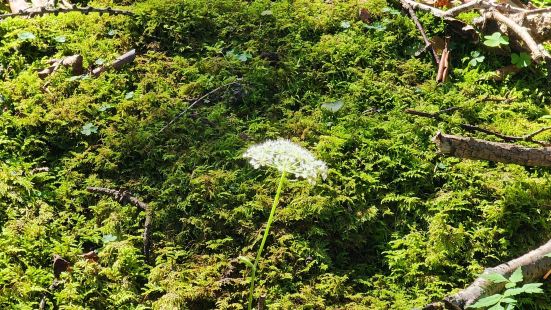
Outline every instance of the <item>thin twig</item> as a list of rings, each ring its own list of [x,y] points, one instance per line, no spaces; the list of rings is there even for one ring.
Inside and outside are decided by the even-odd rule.
[[[238,80],[228,83],[222,85],[210,91],[204,95],[197,99],[187,107],[175,117],[166,125],[157,133],[159,133],[163,132],[165,130],[181,117],[194,106],[207,98],[217,92],[224,88],[228,87],[235,84],[240,84],[238,83],[242,80],[238,78]]]
[[[533,138],[541,133],[546,131],[551,130],[551,126],[541,128],[531,133],[521,136],[511,136],[507,135],[474,125],[468,124],[460,124],[459,126],[464,129],[468,131],[475,132],[480,132],[497,137],[507,142],[514,142],[521,141],[534,143],[546,147],[551,146],[551,143],[543,141],[535,140]],[[403,112],[413,115],[430,118],[441,121],[443,120],[440,116],[445,110],[433,113],[425,112],[411,109],[407,109]]]
[[[425,49],[429,47],[430,47],[433,56],[437,65],[440,63],[440,59],[437,54],[432,44],[428,39],[422,25],[419,21],[415,12],[411,6],[405,1],[401,1],[402,5],[408,12],[412,20],[413,20],[421,34],[425,44]]]
[[[146,261],[149,262],[151,253],[151,245],[152,247],[151,238],[152,215],[152,211],[148,205],[132,195],[129,191],[123,190],[115,190],[106,188],[98,187],[87,187],[87,191],[93,193],[97,193],[106,195],[111,197],[115,200],[121,204],[129,203],[145,211],[145,219],[143,237],[143,253]]]

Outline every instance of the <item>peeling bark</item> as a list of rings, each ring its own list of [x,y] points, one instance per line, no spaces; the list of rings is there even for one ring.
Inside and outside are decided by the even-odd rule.
[[[8,0],[9,5],[12,13],[19,13],[27,10],[32,7],[31,6],[27,1],[23,0]]]
[[[444,134],[438,132],[433,139],[441,153],[456,157],[470,159],[487,160],[497,162],[518,164],[525,166],[530,166],[551,167],[551,147],[531,148],[520,146],[514,144],[493,142],[484,140]]]

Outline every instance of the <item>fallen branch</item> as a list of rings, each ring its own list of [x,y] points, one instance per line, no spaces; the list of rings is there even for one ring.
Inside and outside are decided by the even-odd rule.
[[[129,203],[145,211],[145,219],[143,237],[143,254],[146,261],[150,262],[151,248],[152,245],[151,240],[152,212],[152,211],[148,205],[132,195],[129,191],[123,190],[115,190],[106,188],[98,187],[87,187],[87,191],[92,193],[96,193],[106,195],[112,197],[116,201],[123,205]]]
[[[118,70],[124,65],[130,63],[134,60],[136,56],[136,52],[134,48],[126,53],[120,56],[114,61],[106,65],[103,65],[99,67],[92,70],[91,74],[95,77],[97,77],[102,73],[106,71],[110,68],[115,68],[113,69]]]
[[[448,135],[438,132],[432,140],[435,142],[440,152],[446,155],[468,159],[487,160],[496,162],[511,163],[526,166],[551,167],[551,148],[530,148],[508,143],[503,143],[452,135]]]
[[[62,66],[67,66],[65,67],[71,66],[73,75],[79,75],[83,74],[84,70],[83,65],[83,57],[80,55],[74,55],[59,59],[54,59],[49,61],[50,67],[44,69],[38,72],[38,76],[42,79],[46,78],[48,76],[56,71]]]
[[[0,19],[10,18],[8,17],[26,16],[30,17],[41,16],[48,14],[52,14],[56,15],[62,13],[75,12],[79,12],[83,14],[87,14],[95,12],[101,14],[134,16],[133,12],[125,10],[114,9],[109,7],[107,8],[83,7],[77,7],[73,6],[71,7],[49,8],[42,7],[38,8],[33,8],[25,1],[16,1],[14,2],[10,1],[12,13],[0,14]],[[13,6],[12,3],[16,3]]]
[[[508,278],[517,268],[522,267],[523,277],[525,282],[533,282],[542,278],[551,268],[551,258],[544,256],[551,253],[551,240],[542,246],[519,257],[492,268],[488,268],[484,270],[483,275],[494,274],[496,273]],[[446,309],[462,310],[468,306],[474,304],[479,298],[497,293],[504,289],[505,283],[497,283],[478,277],[474,282],[465,289],[454,295],[446,297],[443,300]],[[442,309],[443,307],[439,307],[437,303],[426,305],[423,309],[427,310],[432,309]]]

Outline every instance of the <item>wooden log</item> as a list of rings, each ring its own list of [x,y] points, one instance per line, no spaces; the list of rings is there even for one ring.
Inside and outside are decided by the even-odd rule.
[[[524,282],[531,282],[540,281],[551,268],[551,258],[545,256],[551,252],[551,239],[548,242],[536,249],[516,258],[492,268],[488,268],[484,270],[483,275],[494,274],[496,273],[508,278],[517,268],[522,267],[523,276]],[[479,277],[466,288],[458,293],[444,298],[442,302],[433,303],[428,305],[423,308],[424,310],[445,309],[461,310],[473,304],[482,297],[489,296],[498,293],[504,289],[505,283],[496,283]]]

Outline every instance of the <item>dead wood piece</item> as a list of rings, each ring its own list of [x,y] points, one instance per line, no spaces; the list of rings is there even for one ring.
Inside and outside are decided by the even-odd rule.
[[[533,282],[541,279],[551,267],[551,258],[544,255],[551,253],[551,240],[538,248],[516,258],[492,268],[488,268],[484,270],[483,275],[493,274],[496,273],[508,278],[517,268],[522,267],[523,277],[525,282]],[[505,283],[495,283],[487,280],[479,276],[474,282],[465,289],[454,295],[443,298],[447,309],[464,309],[468,306],[473,304],[481,297],[492,295],[501,291],[504,287]]]
[[[48,62],[52,65],[51,66],[42,70],[38,72],[38,75],[42,80],[56,71],[62,66],[67,66],[65,67],[71,66],[73,75],[80,75],[84,73],[83,64],[83,57],[77,54],[60,59],[53,59]]]
[[[136,52],[134,48],[126,53],[120,56],[114,61],[109,64],[100,66],[101,67],[96,68],[92,71],[92,75],[96,77],[110,68],[114,68],[115,70],[119,70],[120,68],[126,64],[130,63],[134,60],[136,56]]]
[[[153,216],[151,208],[148,205],[132,195],[129,191],[123,190],[117,190],[99,187],[87,187],[87,191],[93,193],[97,193],[109,196],[121,204],[125,204],[129,203],[145,211],[145,217],[143,237],[143,254],[147,262],[149,262],[151,257],[151,246],[152,248],[151,235],[152,231],[151,230],[153,221],[152,216]]]
[[[511,163],[526,166],[551,167],[551,148],[546,147],[536,148],[530,148],[508,143],[503,143],[452,135],[448,135],[438,132],[433,139],[439,150],[443,154],[460,158],[482,160],[486,160],[505,163]]]

